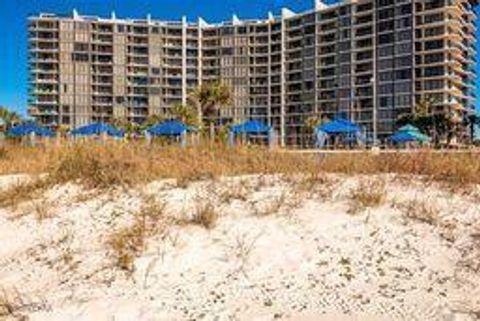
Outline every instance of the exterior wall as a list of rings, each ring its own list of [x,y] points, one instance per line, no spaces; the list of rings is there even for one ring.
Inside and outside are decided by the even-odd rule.
[[[431,1],[427,3],[420,1],[415,1],[415,27],[416,81],[415,92],[417,101],[428,96],[435,98],[435,112],[461,112],[467,109],[474,109],[474,74],[475,54],[474,17],[472,2],[466,1],[448,1]]]
[[[316,73],[315,64],[316,50],[315,46],[316,42],[316,16],[314,12],[285,19],[285,70],[286,74],[285,85],[285,120],[286,144],[291,145],[296,145],[303,144],[303,137],[302,132],[306,119],[315,114],[315,104]]]
[[[368,137],[385,137],[395,130],[395,123],[400,115],[411,113],[416,102],[428,97],[436,99],[433,112],[456,112],[460,117],[474,107],[475,26],[474,1],[460,0],[354,0],[335,5],[320,5],[315,9],[298,15],[284,9],[281,17],[270,16],[267,20],[241,21],[234,17],[233,22],[210,25],[199,19],[198,23],[188,23],[185,18],[178,22],[166,22],[151,20],[125,20],[78,16],[64,17],[45,14],[29,19],[30,114],[47,126],[66,125],[73,127],[93,121],[110,121],[118,117],[141,124],[149,115],[166,114],[175,104],[185,104],[190,91],[203,83],[222,82],[232,88],[233,104],[218,114],[217,125],[249,119],[258,119],[274,126],[282,144],[306,146],[310,143],[304,128],[308,117],[347,117],[365,127]]]

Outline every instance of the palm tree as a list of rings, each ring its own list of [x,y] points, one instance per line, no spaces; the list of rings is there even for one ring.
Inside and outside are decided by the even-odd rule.
[[[305,121],[304,126],[304,136],[306,135],[310,138],[312,138],[313,134],[314,134],[315,128],[322,124],[325,120],[322,114],[320,112],[319,114],[308,117]]]
[[[113,118],[111,121],[111,125],[123,130],[126,134],[132,134],[138,131],[140,126],[130,121],[125,117],[116,117],[118,118]]]
[[[0,118],[1,118],[5,121],[7,129],[18,123],[22,122],[22,117],[17,113],[8,109],[7,107],[0,106]]]
[[[215,135],[215,130],[214,126],[215,122],[215,118],[219,117],[220,108],[225,106],[231,103],[231,91],[229,87],[221,83],[215,83],[211,84],[205,84],[198,87],[192,91],[189,97],[190,101],[197,107],[198,113],[198,117],[200,124],[203,119],[210,129],[210,138],[212,141]]]
[[[470,143],[474,143],[475,139],[475,127],[480,125],[480,113],[473,113],[468,116],[468,124],[470,131]]]
[[[172,118],[176,119],[189,126],[196,127],[199,125],[198,122],[198,113],[195,109],[195,108],[188,105],[179,104],[175,104],[172,108],[169,113],[172,117]]]
[[[400,125],[404,125],[407,123],[412,123],[422,131],[426,133],[430,133],[433,137],[434,144],[438,144],[442,136],[447,138],[447,144],[449,144],[452,138],[456,133],[456,129],[461,119],[456,111],[450,109],[448,112],[440,113],[435,113],[433,108],[437,101],[431,96],[427,96],[417,102],[415,106],[412,114],[403,114],[398,117],[397,122]]]
[[[162,122],[166,120],[165,116],[164,115],[154,114],[150,114],[142,124],[140,127],[142,128],[140,129],[145,129],[149,127]]]
[[[438,137],[437,118],[438,118],[433,112],[433,108],[435,101],[431,96],[427,96],[417,101],[414,107],[413,119],[413,123],[421,130],[425,132],[432,132],[434,142],[437,142]]]
[[[432,113],[433,105],[435,104],[435,100],[431,97],[427,96],[416,103],[414,107],[414,113],[415,117],[425,117],[431,114]]]

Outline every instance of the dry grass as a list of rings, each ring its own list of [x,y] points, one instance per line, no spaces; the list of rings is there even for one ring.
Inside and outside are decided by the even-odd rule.
[[[1,289],[0,296],[0,320],[26,320],[26,317],[21,314],[20,311],[25,305],[21,296],[16,289],[7,291],[6,289]]]
[[[54,215],[53,209],[53,205],[49,200],[45,199],[40,199],[42,200],[35,201],[32,203],[32,207],[34,216],[38,223],[40,223],[47,219],[52,218]]]
[[[139,211],[134,214],[133,223],[129,226],[122,228],[110,235],[107,243],[114,256],[115,265],[121,269],[130,273],[134,271],[134,259],[144,252],[147,238],[157,235],[164,237],[168,230],[169,224],[167,215],[165,213],[165,203],[156,201],[153,197],[146,197],[143,205]]]
[[[48,183],[43,179],[38,178],[30,182],[25,182],[16,184],[5,190],[0,193],[0,207],[11,207],[15,208],[21,203],[27,200],[31,200],[39,197],[41,193],[44,189],[48,187]]]
[[[292,188],[285,187],[285,189],[278,191],[273,195],[262,199],[256,200],[250,202],[250,206],[252,210],[254,215],[258,217],[265,217],[273,215],[291,218],[294,210],[300,207],[305,199],[304,194],[299,192]]]
[[[404,216],[409,219],[432,225],[436,225],[438,221],[438,209],[433,206],[428,200],[412,199],[394,205],[396,208],[400,209]]]
[[[372,208],[380,206],[384,202],[386,195],[385,184],[384,180],[376,179],[374,180],[361,180],[357,187],[351,190],[348,198],[349,200],[349,208],[348,212],[352,214],[358,213],[368,208]]]
[[[315,172],[311,173],[307,173],[298,177],[291,179],[290,183],[292,190],[301,195],[305,198],[313,198],[317,197],[323,200],[329,199],[333,194],[336,182],[332,179],[328,177],[325,173],[320,173]]]
[[[267,216],[279,214],[282,209],[286,207],[288,199],[288,195],[286,190],[281,190],[267,197],[262,197],[261,199],[250,201],[250,206],[254,215],[258,217],[267,217]]]
[[[225,186],[224,185],[219,194],[219,199],[221,203],[225,203],[229,204],[236,200],[244,202],[248,200],[248,196],[252,193],[252,188],[243,180],[236,183],[230,183]]]
[[[256,148],[239,147],[234,149],[210,144],[184,148],[173,146],[165,147],[113,142],[103,144],[83,142],[79,144],[39,147],[7,146],[2,148],[0,160],[0,174],[24,173],[37,175],[47,174],[44,179],[13,187],[0,195],[0,206],[11,206],[33,198],[37,192],[56,184],[76,181],[88,189],[106,189],[132,186],[164,178],[176,178],[178,186],[185,187],[193,181],[219,177],[258,174],[262,177],[271,174],[282,174],[286,176],[306,175],[302,183],[304,191],[316,186],[322,186],[325,173],[366,174],[394,173],[412,175],[420,175],[426,180],[443,182],[456,189],[464,189],[470,184],[480,183],[480,165],[477,154],[472,152],[458,153],[443,153],[424,152],[375,155],[371,153],[312,155],[268,150],[260,147]],[[226,195],[227,199],[236,198]],[[244,197],[239,193],[239,199]]]
[[[107,244],[112,254],[115,266],[131,274],[134,270],[134,262],[137,257],[144,253],[147,240],[154,236],[159,236],[163,241],[169,237],[170,227],[177,225],[188,225],[192,224],[201,226],[207,229],[211,229],[215,227],[218,218],[218,214],[213,203],[197,198],[193,215],[190,219],[176,219],[166,213],[166,203],[157,201],[153,196],[143,196],[143,204],[140,210],[133,214],[133,222],[129,225],[121,228],[117,230],[108,237]]]
[[[187,180],[195,180],[223,176],[234,176],[243,174],[316,173],[321,177],[323,172],[368,174],[391,173],[423,175],[434,180],[461,184],[472,183],[480,183],[480,164],[477,153],[470,152],[460,153],[442,153],[424,152],[393,154],[354,153],[328,154],[323,156],[272,151],[262,148],[253,148],[239,147],[234,149],[216,145],[203,145],[186,148],[181,148],[174,146],[161,147],[112,142],[104,145],[85,142],[81,144],[40,147],[6,146],[3,153],[8,155],[7,159],[0,158],[0,174],[24,173],[31,174],[49,173],[58,182],[77,179],[88,185],[95,187],[110,186],[114,184],[133,184],[163,177]]]
[[[463,242],[459,249],[461,254],[460,257],[459,265],[464,267],[475,272],[476,273],[480,273],[480,222],[471,227],[471,229],[468,233],[469,242]]]
[[[195,204],[195,209],[190,223],[201,226],[207,229],[211,229],[214,228],[217,222],[219,215],[213,203],[208,201],[200,201]]]
[[[237,266],[235,272],[240,272],[246,274],[247,269],[246,268],[249,263],[252,254],[255,249],[256,243],[263,233],[260,233],[256,235],[252,235],[245,233],[240,234],[235,234],[234,238],[231,243],[225,245],[225,249],[224,256],[227,261],[231,259],[235,261]]]
[[[124,228],[117,231],[109,237],[108,244],[113,252],[115,260],[115,265],[121,269],[130,272],[134,271],[134,259],[143,252],[145,237],[144,231],[140,225],[134,224],[133,226]]]
[[[9,158],[9,154],[6,148],[4,147],[0,147],[0,160],[8,160]]]

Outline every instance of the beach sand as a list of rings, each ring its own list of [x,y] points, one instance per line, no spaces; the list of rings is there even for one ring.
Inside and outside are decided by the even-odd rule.
[[[328,182],[305,190],[296,185],[295,180],[274,176],[250,176],[195,182],[184,188],[177,187],[173,181],[158,181],[137,189],[108,191],[84,191],[81,186],[70,184],[49,189],[41,198],[20,204],[16,209],[0,209],[0,283],[4,296],[15,308],[13,319],[24,317],[34,321],[95,320],[148,321],[163,320],[474,320],[480,316],[480,273],[478,269],[480,254],[480,201],[472,196],[454,194],[433,184],[427,185],[412,177],[400,178],[391,175],[372,177],[329,175]],[[165,203],[165,216],[189,222],[199,203],[212,205],[219,216],[212,228],[187,223],[169,225],[165,232],[148,237],[143,251],[134,261],[133,272],[122,271],[116,264],[108,241],[112,233],[130,224],[145,200],[145,194]],[[373,179],[385,182],[385,199],[378,206],[362,208],[352,213],[352,193],[361,181]],[[3,176],[0,180],[0,188],[5,188],[23,177]],[[426,208],[412,215],[420,205]]]

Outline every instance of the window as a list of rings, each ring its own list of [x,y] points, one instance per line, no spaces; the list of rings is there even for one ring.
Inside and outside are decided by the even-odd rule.
[[[424,87],[425,90],[432,90],[439,89],[443,88],[444,84],[445,83],[441,80],[430,80],[425,82]]]
[[[76,42],[75,44],[74,42],[74,51],[77,51],[84,52],[89,50],[89,46],[88,43],[80,43]]]
[[[350,66],[349,64],[347,65],[340,65],[340,69],[339,67],[340,74],[350,74]]]
[[[444,32],[444,27],[436,27],[432,28],[427,28],[424,33],[425,37],[428,37],[442,35]]]
[[[411,32],[409,31],[402,31],[397,33],[396,34],[397,40],[398,42],[411,40]]]
[[[221,55],[225,55],[228,56],[233,55],[233,48],[222,48],[221,51]]]
[[[338,62],[341,63],[346,63],[350,62],[350,54],[348,53],[344,54],[341,54],[337,57],[339,57]],[[329,62],[334,63],[335,63],[335,61],[334,57],[331,57],[331,61]]]
[[[398,106],[410,106],[411,104],[411,96],[409,95],[396,95],[395,98],[395,105]]]
[[[380,70],[384,69],[388,69],[393,68],[393,59],[383,59],[378,62],[378,67]]]
[[[391,84],[385,84],[378,86],[379,92],[379,94],[392,94],[393,92],[393,84],[389,83]]]
[[[405,82],[399,82],[395,83],[395,92],[397,93],[406,92],[410,92],[411,90],[411,82],[409,81]]]
[[[394,34],[392,33],[388,34],[385,34],[378,36],[378,44],[381,45],[386,44],[390,44],[394,42]]]
[[[394,9],[392,8],[388,8],[390,9],[384,9],[379,11],[378,14],[378,19],[381,20],[390,18],[394,16]]]
[[[87,54],[83,54],[75,53],[73,54],[72,55],[72,61],[77,62],[88,62],[89,60],[89,55]]]
[[[438,53],[434,54],[430,54],[424,56],[426,57],[424,59],[426,64],[441,62],[444,60],[444,54],[442,53]]]
[[[412,5],[410,4],[403,4],[405,5],[398,6],[396,9],[397,16],[398,15],[406,15],[412,13]]]
[[[442,67],[430,67],[424,69],[424,76],[427,77],[440,76],[444,74],[444,68]]]
[[[440,49],[443,48],[443,40],[437,40],[433,41],[429,41],[425,42],[425,49],[428,50]]]
[[[395,71],[395,79],[398,80],[411,79],[412,75],[412,73],[411,69],[405,69],[403,70],[399,70]]]
[[[384,108],[387,107],[391,107],[393,105],[394,99],[392,96],[381,96],[379,100],[379,105]]]
[[[395,52],[397,55],[411,53],[412,51],[412,47],[411,43],[400,43],[402,44],[397,44],[395,47]]]
[[[381,57],[389,56],[393,55],[394,51],[394,47],[393,46],[389,46],[387,47],[383,47],[378,49],[378,55]]]
[[[404,17],[406,18],[397,19],[395,23],[397,28],[407,28],[411,26],[412,24],[412,19],[409,17]]]
[[[393,79],[392,74],[389,70],[388,72],[381,72],[379,75],[380,82],[381,81],[392,81]]]
[[[383,22],[379,22],[377,26],[377,31],[381,33],[381,32],[392,31],[394,28],[394,22],[392,21],[381,21]]]
[[[408,67],[412,66],[412,56],[405,56],[403,57],[399,57],[395,59],[395,66],[396,68],[403,67]]]
[[[243,26],[242,27],[238,27],[237,29],[237,33],[240,34],[246,34],[247,32],[247,28]]]

